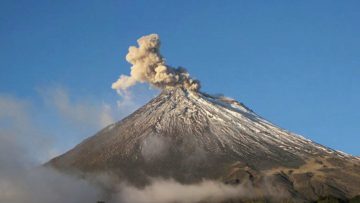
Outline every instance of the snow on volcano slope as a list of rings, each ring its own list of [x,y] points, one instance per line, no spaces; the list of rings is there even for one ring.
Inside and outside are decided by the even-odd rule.
[[[116,175],[121,180],[125,179],[130,182],[139,185],[146,184],[148,177],[172,178],[180,182],[189,183],[196,182],[205,179],[221,180],[227,183],[237,183],[250,182],[253,186],[260,185],[265,179],[269,179],[284,191],[303,199],[315,199],[323,195],[331,194],[341,198],[353,196],[360,193],[360,163],[357,158],[328,148],[275,126],[259,116],[239,102],[223,97],[212,96],[204,93],[184,90],[183,88],[176,87],[166,89],[158,96],[123,120],[111,125],[99,132],[94,136],[87,139],[70,151],[52,160],[48,164],[60,170],[67,171],[77,170],[85,173],[110,172]]]

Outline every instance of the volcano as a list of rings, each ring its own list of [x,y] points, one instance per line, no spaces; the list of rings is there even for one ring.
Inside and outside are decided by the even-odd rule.
[[[360,194],[360,159],[356,157],[326,147],[300,136],[280,128],[258,115],[241,103],[222,96],[215,96],[197,91],[191,91],[179,86],[165,88],[157,97],[124,119],[105,128],[64,154],[51,160],[47,165],[68,173],[75,171],[86,174],[93,174],[104,172],[114,174],[119,180],[129,182],[137,186],[141,187],[149,183],[149,179],[154,177],[169,178],[185,184],[195,183],[205,179],[218,181],[231,185],[246,185],[252,188],[257,196],[262,197],[270,196],[275,193],[299,202],[310,202],[325,196],[330,196],[345,200]]]
[[[95,135],[87,139],[68,152],[50,161],[47,165],[64,172],[79,175],[83,177],[106,173],[119,182],[126,182],[141,188],[147,187],[154,178],[176,181],[181,184],[195,184],[205,180],[213,181],[236,188],[251,194],[246,196],[247,200],[282,202],[310,202],[325,197],[331,197],[341,201],[360,195],[360,158],[331,149],[280,128],[264,119],[242,104],[227,97],[209,95],[200,91],[200,81],[193,79],[183,67],[175,68],[166,64],[160,52],[160,40],[158,34],[151,34],[138,39],[138,47],[131,46],[125,59],[132,65],[130,75],[121,75],[117,81],[112,84],[112,88],[120,92],[138,83],[146,83],[163,90],[157,97],[124,119],[103,129]],[[241,202],[246,198],[242,195],[237,201]]]

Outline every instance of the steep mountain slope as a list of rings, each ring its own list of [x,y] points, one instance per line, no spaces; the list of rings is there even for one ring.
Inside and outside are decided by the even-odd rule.
[[[331,195],[343,199],[352,197],[360,194],[360,162],[358,158],[333,150],[282,129],[265,120],[240,103],[224,97],[218,97],[198,92],[186,90],[180,87],[165,88],[161,94],[126,118],[103,129],[94,136],[87,139],[70,151],[52,160],[47,164],[60,170],[70,172],[75,170],[84,173],[109,172],[116,175],[120,180],[126,180],[139,186],[146,184],[149,177],[171,178],[184,183],[191,183],[206,179],[220,180],[228,184],[241,184],[252,187],[258,196],[270,196],[276,193],[288,198],[304,201],[311,201],[323,196]]]

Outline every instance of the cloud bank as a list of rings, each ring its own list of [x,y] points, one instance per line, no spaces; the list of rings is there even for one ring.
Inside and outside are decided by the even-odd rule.
[[[189,90],[196,91],[200,90],[200,82],[191,78],[189,73],[183,67],[174,68],[166,64],[164,59],[160,53],[160,37],[156,34],[149,34],[151,35],[144,36],[137,40],[138,44],[138,47],[133,46],[129,47],[129,51],[126,57],[127,61],[132,64],[130,76],[125,75],[121,75],[117,81],[112,84],[112,88],[119,91],[123,91],[134,85],[138,83],[142,83],[146,82],[156,87],[163,89],[169,87],[181,86]]]
[[[101,191],[94,185],[87,181],[78,179],[61,174],[51,169],[42,167],[40,161],[44,159],[46,160],[50,155],[52,143],[42,132],[32,120],[32,112],[29,104],[17,98],[9,96],[0,95],[0,202],[13,203],[57,203],[68,202],[72,203],[89,202],[93,202],[101,196]]]
[[[220,202],[226,200],[233,199],[237,199],[241,197],[250,197],[248,191],[241,186],[236,186],[226,185],[219,182],[206,180],[196,184],[182,184],[177,182],[173,180],[163,180],[159,179],[153,181],[151,185],[148,186],[143,189],[139,189],[135,187],[129,186],[122,186],[117,198],[117,202],[126,203],[167,203],[171,202],[184,203],[211,202]]]

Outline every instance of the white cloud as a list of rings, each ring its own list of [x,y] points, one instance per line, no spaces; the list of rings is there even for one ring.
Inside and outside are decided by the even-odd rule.
[[[120,187],[120,191],[117,195],[118,202],[125,203],[166,203],[170,202],[185,203],[210,202],[220,202],[225,200],[234,199],[242,197],[251,197],[251,192],[240,185],[237,186],[227,185],[220,182],[216,181],[205,180],[201,182],[193,184],[182,184],[173,180],[164,180],[159,179],[153,180],[152,184],[151,184],[142,189],[130,186],[124,185]]]
[[[117,107],[120,109],[126,109],[135,110],[138,106],[135,101],[134,103],[133,93],[129,90],[126,90],[122,91],[118,91],[116,92],[120,95],[121,99],[117,101]]]
[[[13,203],[46,203],[50,202],[55,203],[70,202],[74,203],[79,202],[94,202],[100,196],[100,190],[89,182],[64,175],[47,168],[41,167],[41,160],[48,159],[47,155],[51,154],[52,147],[52,143],[49,137],[44,136],[38,126],[33,121],[33,113],[30,104],[14,97],[0,95],[0,191],[0,202]]]
[[[39,159],[44,159],[49,157],[44,157],[45,152],[49,149],[50,140],[45,136],[41,130],[35,127],[30,113],[30,104],[16,98],[9,96],[0,95],[0,162],[5,163],[9,160],[8,157],[11,156],[19,158],[23,161],[27,161],[26,157],[31,153],[37,153]],[[7,164],[13,164],[16,162],[10,162]],[[20,150],[13,150],[14,147]],[[42,150],[33,150],[38,148]],[[1,169],[3,165],[0,165],[0,169]]]
[[[58,87],[50,88],[40,91],[44,98],[46,103],[55,108],[58,113],[65,119],[73,124],[77,126],[86,127],[88,126],[93,127],[97,130],[115,122],[112,113],[112,109],[110,105],[103,102],[99,104],[100,103],[92,103],[88,101],[75,101],[71,99],[68,93],[64,88]]]

